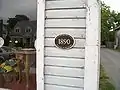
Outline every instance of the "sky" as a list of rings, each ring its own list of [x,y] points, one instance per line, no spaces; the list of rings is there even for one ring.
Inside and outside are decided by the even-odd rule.
[[[37,9],[36,4],[36,0],[0,0],[0,18],[7,19],[9,18],[7,17],[13,17],[17,14],[22,14],[26,15],[32,20],[36,20],[36,16],[37,12],[36,11]]]
[[[111,10],[116,10],[114,11],[120,12],[120,0],[101,0],[104,1],[106,4],[107,5],[111,7]]]
[[[37,16],[36,18],[37,11],[36,13],[37,8],[36,5],[36,0],[0,0],[0,18],[7,19],[9,18],[7,17],[13,17],[17,14],[22,14],[26,15],[32,20],[36,20]],[[120,0],[101,0],[103,1],[108,5],[110,6],[112,10],[114,10],[118,12],[120,12],[120,2],[119,4]]]

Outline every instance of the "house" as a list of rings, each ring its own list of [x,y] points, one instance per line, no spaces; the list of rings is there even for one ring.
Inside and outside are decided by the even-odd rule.
[[[115,27],[115,46],[114,47],[115,49],[120,47],[120,27],[119,25],[116,29]]]
[[[10,33],[10,37],[11,39],[10,44],[11,42],[13,46],[24,47],[34,47],[34,42],[36,38],[36,30],[37,26],[36,28],[37,22],[38,21],[21,21],[19,22],[15,25],[14,30]]]

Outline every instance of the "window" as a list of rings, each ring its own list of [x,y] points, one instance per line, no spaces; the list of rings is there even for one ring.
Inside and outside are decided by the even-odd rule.
[[[17,27],[15,30],[15,32],[19,33],[20,32],[20,28]]]
[[[27,27],[25,30],[25,32],[32,32],[32,28],[31,27]]]

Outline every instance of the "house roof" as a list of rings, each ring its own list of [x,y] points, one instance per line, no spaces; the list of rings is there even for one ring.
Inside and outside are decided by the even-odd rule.
[[[24,36],[26,34],[24,32],[26,31],[24,31],[27,26],[28,26],[32,27],[33,31],[32,29],[32,34],[36,34],[37,25],[37,21],[28,21],[24,20],[26,21],[21,21],[16,24],[14,28],[15,30],[18,26],[19,27],[21,28],[21,32],[19,33],[15,33],[13,29],[13,32],[9,35],[14,36]]]
[[[15,27],[20,26],[21,27],[25,27],[26,25],[30,25],[34,27],[35,29],[37,25],[37,21],[30,21],[24,20],[26,21],[21,21],[16,24]]]
[[[114,29],[115,31],[120,30],[120,26],[119,26]]]

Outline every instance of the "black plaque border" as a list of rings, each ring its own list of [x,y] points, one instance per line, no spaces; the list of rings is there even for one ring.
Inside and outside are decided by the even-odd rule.
[[[76,41],[75,43],[75,38],[68,34],[59,34],[61,35],[58,35],[54,38],[54,42],[55,46],[56,47],[60,49],[67,50],[74,48]],[[65,35],[70,36],[73,40],[73,45],[72,45],[68,48],[62,48],[58,46],[60,45],[56,45],[55,41],[57,37],[61,36],[62,35],[64,36]]]

